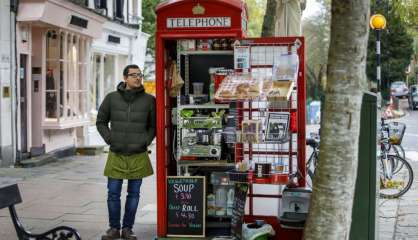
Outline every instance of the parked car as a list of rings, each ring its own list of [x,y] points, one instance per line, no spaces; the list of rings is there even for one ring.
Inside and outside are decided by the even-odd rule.
[[[408,98],[409,106],[411,110],[418,108],[418,85],[411,85],[410,88]]]
[[[399,97],[407,97],[409,92],[408,88],[404,82],[400,81],[397,81],[392,83],[390,88],[391,94],[392,96]]]

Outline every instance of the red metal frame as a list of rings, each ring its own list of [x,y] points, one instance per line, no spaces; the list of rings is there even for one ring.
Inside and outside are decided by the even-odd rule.
[[[156,50],[156,93],[157,115],[157,204],[158,208],[157,213],[157,233],[158,237],[165,237],[167,232],[166,186],[167,168],[170,158],[170,147],[170,143],[166,142],[166,137],[165,132],[168,124],[165,122],[170,120],[171,109],[166,109],[170,99],[167,97],[166,90],[165,75],[164,71],[165,67],[165,52],[164,45],[167,40],[190,39],[221,38],[241,38],[245,37],[246,29],[242,30],[242,17],[247,17],[245,4],[239,0],[172,0],[158,5],[156,9],[157,17]],[[231,17],[231,28],[213,29],[204,28],[200,29],[166,29],[166,19],[170,17],[196,17],[192,12],[192,8],[198,3],[206,8],[204,17],[211,16],[227,16]]]
[[[281,109],[281,110],[290,112],[292,114],[296,113],[297,119],[297,163],[299,175],[298,182],[298,186],[302,187],[306,187],[306,168],[305,159],[306,155],[305,151],[306,133],[306,87],[305,76],[304,37],[276,37],[272,38],[267,38],[245,39],[248,45],[264,45],[268,46],[292,44],[297,40],[299,40],[301,44],[297,51],[299,58],[299,72],[297,84],[297,109],[291,109],[291,105],[286,109]],[[257,219],[264,219],[267,223],[271,224],[276,231],[276,235],[274,239],[302,239],[302,231],[297,229],[285,229],[281,227],[278,219],[274,216],[254,216],[254,198],[282,198],[281,194],[254,194],[252,185],[250,185],[248,196],[249,198],[249,214],[245,216],[245,221],[253,222]],[[258,111],[258,108],[253,108],[250,103],[248,108],[237,107],[239,122],[242,121],[243,112],[248,112],[250,117],[252,112]],[[241,159],[243,158],[243,154],[254,155],[259,154],[263,154],[266,152],[260,151],[254,151],[249,143],[249,149],[236,154],[236,158]],[[261,184],[272,184],[271,179],[267,178],[258,179],[254,178],[251,182]],[[276,155],[285,155],[289,154],[289,159],[292,160],[290,156],[294,155],[296,153],[291,151],[277,152],[271,154]],[[279,176],[279,182],[285,182],[288,180],[288,176]],[[289,172],[292,173],[292,161],[289,161]],[[256,66],[251,67],[271,67],[270,65]],[[289,149],[292,149],[292,140],[289,143]]]
[[[166,57],[165,44],[168,40],[191,39],[220,38],[232,38],[241,39],[246,37],[246,29],[242,29],[243,20],[247,22],[247,10],[245,4],[240,0],[172,0],[158,5],[156,10],[157,16],[156,51],[156,93],[157,115],[157,172],[157,233],[158,237],[165,237],[167,232],[167,208],[166,183],[167,171],[171,158],[171,140],[170,136],[166,136],[166,132],[171,126],[171,114],[170,99],[167,92],[165,74],[165,63]],[[305,176],[305,104],[306,100],[305,91],[304,46],[303,37],[288,37],[284,38],[275,38],[249,39],[258,43],[294,42],[297,38],[303,43],[298,50],[300,62],[300,73],[298,83],[298,137],[298,166],[302,166],[299,170],[302,176]],[[227,16],[231,17],[231,27],[227,28],[207,29],[209,28],[193,29],[168,29],[166,26],[166,19],[174,17],[196,17],[192,12],[192,8],[198,4],[203,6],[206,10],[204,15],[197,15],[206,17],[211,16]],[[278,198],[281,196],[254,194],[250,192],[250,197],[267,197]],[[276,228],[279,223],[271,217],[264,217]],[[299,182],[299,186],[305,186],[305,179],[300,177]],[[241,148],[236,154],[240,155],[245,154]],[[242,111],[253,111],[257,109],[242,109]],[[288,236],[295,236],[293,232]]]
[[[245,39],[251,44],[258,45],[284,45],[292,43],[299,40],[301,44],[297,51],[299,58],[299,70],[297,92],[297,117],[298,121],[297,130],[297,142],[298,170],[301,177],[298,178],[298,185],[302,187],[306,187],[306,163],[305,165],[306,157],[306,151],[305,147],[306,137],[306,92],[305,69],[305,45],[303,37],[271,37],[269,38],[251,38]],[[249,112],[254,111],[254,109],[250,108],[244,110]],[[295,112],[290,109],[289,108],[290,112]],[[291,168],[291,164],[289,164],[289,168]],[[250,200],[250,207],[251,205],[251,198]],[[251,193],[251,187],[250,189],[250,195]],[[252,152],[250,148],[250,153]],[[293,153],[289,153],[290,155]],[[251,208],[250,211],[251,214]]]

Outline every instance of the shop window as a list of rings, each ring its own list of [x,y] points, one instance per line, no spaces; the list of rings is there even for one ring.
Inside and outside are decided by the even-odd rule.
[[[101,71],[100,66],[101,60],[100,55],[94,55],[93,58],[92,66],[93,70],[91,73],[91,77],[92,81],[90,81],[89,91],[89,95],[90,111],[91,115],[93,116],[97,115],[97,111],[100,105],[101,96],[100,95],[100,87]]]
[[[95,54],[93,58],[93,70],[91,76],[92,81],[90,81],[89,94],[90,109],[90,113],[94,116],[96,115],[100,105],[104,99],[105,96],[109,93],[116,90],[117,83],[122,79],[116,78],[117,72],[115,75],[116,59],[116,55],[103,55]]]
[[[116,86],[118,82],[116,82],[120,79],[115,79],[115,68],[116,64],[115,60],[115,56],[111,55],[107,55],[104,59],[104,93],[105,95],[111,92],[116,90]]]
[[[107,7],[107,0],[94,0],[94,4],[96,9],[106,9]]]
[[[124,17],[123,14],[124,0],[116,0],[118,1],[114,1],[114,16],[117,20],[121,20],[122,21]]]
[[[46,67],[45,100],[45,115],[44,126],[60,127],[62,125],[72,126],[85,121],[87,117],[87,111],[86,107],[87,103],[87,81],[86,77],[87,71],[87,41],[75,35],[70,34],[60,33],[54,30],[49,30],[46,35]]]

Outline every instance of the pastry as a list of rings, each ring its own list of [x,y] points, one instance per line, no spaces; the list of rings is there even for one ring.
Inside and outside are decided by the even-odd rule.
[[[249,91],[252,92],[259,92],[260,91],[259,87],[257,83],[253,84],[251,84],[249,88]]]
[[[231,91],[227,90],[222,90],[219,95],[221,98],[230,98],[234,97],[233,93]]]
[[[273,81],[271,80],[265,80],[263,83],[263,92],[269,92],[273,85]]]
[[[236,86],[236,90],[237,94],[245,93],[248,92],[248,91],[250,87],[251,86],[247,83],[241,83]]]

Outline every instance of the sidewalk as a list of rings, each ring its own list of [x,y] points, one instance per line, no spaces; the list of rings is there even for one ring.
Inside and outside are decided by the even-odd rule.
[[[26,228],[33,233],[40,233],[60,225],[67,225],[77,229],[84,240],[91,239],[98,240],[108,227],[106,197],[106,180],[103,176],[106,155],[98,156],[77,156],[65,158],[57,162],[40,167],[27,169],[17,168],[0,168],[0,184],[18,182],[23,203],[16,205],[18,215]],[[140,240],[152,240],[156,235],[156,190],[155,176],[144,179],[141,190],[141,199],[134,229]],[[7,209],[1,209],[0,214],[0,240],[12,240],[17,239],[16,234]],[[151,159],[155,160],[155,150],[153,149]],[[126,194],[122,194],[123,204]],[[124,184],[124,193],[126,193],[126,184]],[[152,162],[155,170],[155,161]]]
[[[413,184],[408,192],[399,199],[388,200],[380,199],[378,217],[379,215],[379,240],[391,240],[418,239],[418,188],[417,184],[418,180],[417,174],[415,174]],[[414,173],[418,173],[418,162],[409,161],[413,169]]]
[[[59,225],[66,225],[76,228],[80,233],[84,240],[89,239],[97,240],[107,228],[106,181],[102,174],[105,162],[106,154],[98,156],[75,156],[62,159],[58,162],[53,163],[40,167],[26,169],[20,168],[0,168],[0,184],[18,182],[23,200],[23,203],[17,205],[17,211],[25,227],[31,232],[38,233],[48,230]],[[415,173],[415,179],[411,189],[401,199],[391,200],[380,200],[378,213],[379,221],[379,240],[400,239],[418,239],[418,188],[417,183],[418,177]],[[145,179],[141,189],[141,199],[134,229],[140,240],[152,240],[156,235],[156,182],[155,175]],[[0,240],[17,240],[8,210],[3,208],[0,212]],[[418,170],[418,159],[407,153],[407,158],[414,157],[410,162],[416,174]],[[155,145],[153,145],[151,158],[155,171]],[[307,132],[317,131],[318,126],[307,126]],[[123,202],[126,195],[122,194]],[[124,184],[124,193],[126,188],[126,184]]]

